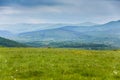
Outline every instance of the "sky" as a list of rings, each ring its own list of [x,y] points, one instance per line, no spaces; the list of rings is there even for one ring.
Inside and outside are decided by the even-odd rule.
[[[0,0],[0,24],[13,24],[28,23],[32,24],[49,23],[79,23],[86,22],[103,23],[107,23],[105,22],[120,20],[120,0]]]

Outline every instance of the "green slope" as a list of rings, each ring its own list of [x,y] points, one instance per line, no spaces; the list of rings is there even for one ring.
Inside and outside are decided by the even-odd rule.
[[[26,45],[19,43],[18,42],[7,39],[0,37],[0,46],[5,47],[26,47]]]

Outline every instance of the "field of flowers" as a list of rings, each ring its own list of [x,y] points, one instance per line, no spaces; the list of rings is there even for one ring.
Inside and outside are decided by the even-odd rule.
[[[62,49],[44,48],[0,48],[0,80],[120,80],[120,51],[118,50],[111,51],[109,50],[95,50],[90,50],[66,49]]]

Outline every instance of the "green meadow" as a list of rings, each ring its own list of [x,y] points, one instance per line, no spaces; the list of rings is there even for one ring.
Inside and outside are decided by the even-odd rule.
[[[120,80],[120,50],[87,50],[69,49],[62,49],[44,48],[0,48],[0,80]]]

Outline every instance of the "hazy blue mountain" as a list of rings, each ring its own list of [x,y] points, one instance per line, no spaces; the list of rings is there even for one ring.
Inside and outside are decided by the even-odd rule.
[[[88,26],[65,26],[57,28],[51,29],[42,30],[27,32],[18,34],[18,39],[21,41],[29,41],[27,42],[32,41],[80,41],[86,43],[90,43],[94,42],[95,43],[108,44],[118,46],[120,45],[120,30],[119,32],[120,28],[120,21],[113,21],[102,25]]]
[[[15,34],[12,33],[8,31],[2,30],[0,30],[0,35],[1,37],[10,38],[14,36]]]
[[[68,24],[62,24],[50,23],[46,23],[36,24],[32,24],[22,23],[24,24],[20,23],[22,24],[4,24],[0,25],[0,30],[3,30],[8,31],[14,33],[20,33],[33,31],[38,30],[51,29],[62,27],[66,25],[68,25]],[[69,24],[69,26],[70,25],[72,24]]]
[[[98,33],[101,34],[101,33],[106,35],[111,34],[115,35],[120,33],[119,29],[120,31],[120,21],[113,21],[102,25],[90,26],[68,26],[62,27],[62,29],[67,30],[78,32],[82,32],[82,33],[87,34],[90,33],[88,34],[93,33],[95,34],[93,35],[97,35],[94,33]],[[104,35],[103,34],[103,36],[104,36]],[[118,34],[118,36],[119,36],[119,35]],[[98,37],[99,37],[99,36],[98,35]]]
[[[27,46],[21,43],[18,43],[18,42],[7,39],[0,37],[0,46],[5,47],[27,47]]]
[[[31,31],[42,29],[45,29],[54,24],[28,24],[24,23],[26,24],[22,23],[24,24],[4,24],[0,25],[0,30],[5,30],[15,33],[19,33]]]
[[[65,30],[61,28],[55,28],[57,29],[52,29],[42,30],[30,32],[22,33],[18,35],[19,38],[24,41],[60,41],[75,40],[80,40],[80,38],[84,38],[82,39],[87,38],[89,38],[89,36],[83,34],[83,33],[67,30]]]
[[[106,24],[97,26],[96,27],[95,25],[92,31],[91,30],[86,33],[87,34],[94,36],[103,37],[113,37],[120,38],[120,21],[113,21]]]
[[[90,40],[84,39],[85,42],[91,42],[102,43],[113,44],[114,45],[115,43],[116,46],[120,46],[120,41],[119,43],[120,39],[120,21],[113,21],[102,25],[92,26],[85,26],[87,27],[83,26],[82,27],[76,26],[66,26],[62,28],[65,30],[69,30],[77,32],[84,33],[86,35],[90,36],[92,37],[88,39]]]
[[[102,25],[86,26],[77,26],[72,24],[69,26],[70,25],[61,24],[49,25],[50,29],[48,28],[41,30],[43,29],[39,29],[35,28],[38,30],[34,30],[34,27],[27,24],[23,24],[26,25],[27,25],[27,27],[27,28],[23,28],[23,30],[28,28],[28,27],[29,25],[31,29],[29,29],[33,31],[24,32],[13,35],[8,31],[0,31],[0,36],[1,36],[11,39],[16,40],[14,41],[24,42],[45,41],[74,41],[78,42],[78,41],[82,43],[94,43],[92,42],[96,43],[112,45],[119,46],[120,48],[120,21],[113,21]]]
[[[89,22],[85,22],[87,23],[73,24],[68,24],[58,23],[60,24],[54,23],[48,23],[34,24],[20,23],[22,24],[18,23],[20,24],[0,24],[0,30],[8,31],[14,33],[20,33],[33,31],[40,30],[50,29],[59,28],[65,26],[84,26],[82,25],[87,26],[97,25],[97,24]]]

